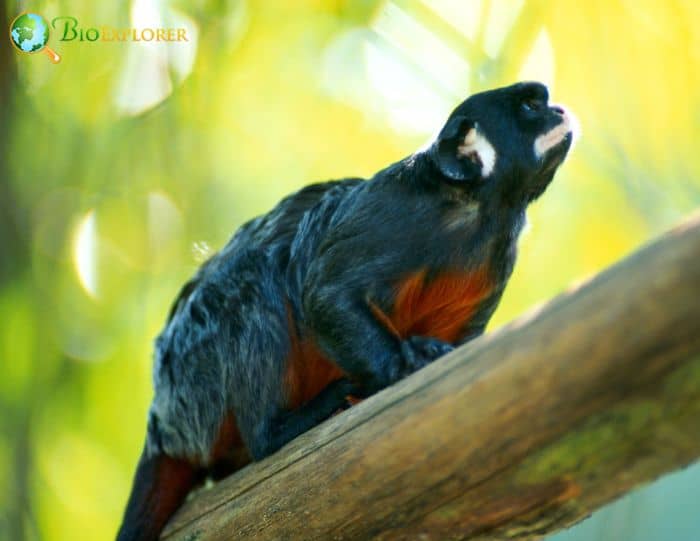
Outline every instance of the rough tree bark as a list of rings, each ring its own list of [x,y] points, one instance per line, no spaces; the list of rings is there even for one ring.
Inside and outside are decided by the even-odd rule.
[[[666,472],[685,466],[700,456],[700,219],[699,215],[593,279],[498,331],[474,341],[423,370],[298,438],[273,456],[196,495],[170,522],[163,537],[169,540],[374,539],[386,540],[507,539],[537,539],[585,518],[590,512],[637,486]]]

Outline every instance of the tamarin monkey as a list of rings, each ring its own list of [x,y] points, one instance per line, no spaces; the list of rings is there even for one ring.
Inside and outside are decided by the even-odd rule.
[[[154,398],[150,409],[145,443],[117,541],[154,541],[192,488],[206,477],[220,478],[272,453],[295,437],[348,406],[348,397],[366,397],[388,386],[483,332],[501,297],[515,263],[517,238],[524,224],[526,206],[544,192],[569,150],[573,138],[570,117],[562,107],[548,104],[548,89],[540,83],[527,82],[472,95],[454,110],[432,145],[378,172],[369,180],[353,178],[310,185],[282,200],[272,211],[243,225],[224,248],[205,263],[181,291],[155,344]]]

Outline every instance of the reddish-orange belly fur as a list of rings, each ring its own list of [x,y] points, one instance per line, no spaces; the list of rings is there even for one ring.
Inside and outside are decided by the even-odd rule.
[[[291,351],[287,364],[285,379],[288,406],[293,409],[303,404],[315,396],[331,382],[342,377],[344,373],[337,365],[326,358],[311,340],[301,340],[293,339]]]
[[[290,352],[287,361],[284,382],[288,408],[295,409],[315,396],[331,382],[342,377],[344,373],[337,365],[326,358],[313,341],[307,338],[299,339],[297,329],[289,306],[287,310],[289,335],[291,339]]]

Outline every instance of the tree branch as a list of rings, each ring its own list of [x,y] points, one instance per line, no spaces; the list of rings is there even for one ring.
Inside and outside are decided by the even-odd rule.
[[[536,539],[585,518],[590,512],[639,485],[692,462],[700,453],[700,214],[574,291],[568,292],[495,333],[479,338],[403,381],[296,439],[276,454],[197,494],[171,521],[163,536],[171,541],[305,539],[445,540],[450,539]]]

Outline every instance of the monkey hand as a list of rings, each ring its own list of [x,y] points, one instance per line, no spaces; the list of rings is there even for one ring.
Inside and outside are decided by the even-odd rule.
[[[420,336],[413,336],[401,342],[401,353],[403,357],[405,376],[425,366],[440,357],[448,353],[454,349],[453,345],[435,338]]]

